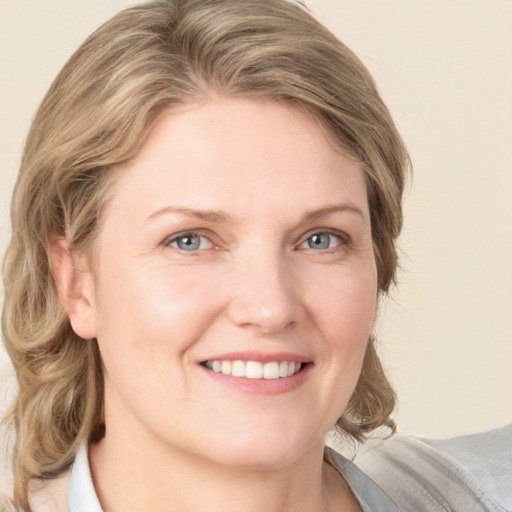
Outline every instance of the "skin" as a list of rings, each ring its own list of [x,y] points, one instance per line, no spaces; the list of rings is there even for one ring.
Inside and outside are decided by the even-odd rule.
[[[217,98],[171,111],[161,117],[138,156],[118,173],[112,200],[108,205],[94,251],[93,269],[76,263],[62,240],[55,252],[57,282],[75,332],[86,338],[97,337],[105,367],[106,437],[89,449],[95,487],[105,511],[150,510],[236,511],[360,510],[343,480],[322,461],[324,437],[345,408],[358,380],[367,341],[376,318],[377,277],[365,183],[361,167],[330,144],[315,120],[290,107],[271,102]],[[280,389],[274,382],[267,388],[243,378],[226,378],[207,369],[200,363],[242,350],[262,359],[286,352],[308,363],[297,384]],[[196,250],[183,250],[185,241],[201,242]],[[320,235],[327,246],[314,245]]]

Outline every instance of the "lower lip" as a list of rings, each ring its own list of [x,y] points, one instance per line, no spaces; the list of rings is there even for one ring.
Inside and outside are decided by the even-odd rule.
[[[283,377],[276,379],[251,379],[240,377],[236,377],[215,372],[202,366],[199,367],[211,378],[223,385],[241,392],[249,394],[265,395],[269,396],[282,394],[290,392],[299,387],[306,379],[313,365],[308,363],[297,373],[289,377]]]

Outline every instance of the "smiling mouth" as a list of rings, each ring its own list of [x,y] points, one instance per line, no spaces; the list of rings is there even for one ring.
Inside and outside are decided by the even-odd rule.
[[[263,363],[258,361],[226,360],[217,360],[209,361],[202,362],[201,365],[212,371],[220,374],[249,379],[262,379],[269,380],[290,377],[301,371],[307,363],[303,363],[290,361],[274,361]]]

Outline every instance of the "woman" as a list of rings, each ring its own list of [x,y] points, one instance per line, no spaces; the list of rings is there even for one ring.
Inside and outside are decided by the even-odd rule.
[[[393,427],[394,395],[377,358],[372,333],[378,298],[394,281],[396,262],[395,242],[402,223],[401,193],[410,160],[370,75],[354,55],[296,4],[277,0],[243,1],[150,2],[120,13],[87,40],[64,67],[45,98],[32,125],[13,199],[13,233],[4,268],[6,298],[3,316],[4,339],[17,374],[20,389],[10,418],[15,428],[14,505],[23,510],[263,510],[399,510],[392,500],[357,468],[332,451],[324,451],[323,437],[335,425],[343,435],[359,441],[379,426]]]

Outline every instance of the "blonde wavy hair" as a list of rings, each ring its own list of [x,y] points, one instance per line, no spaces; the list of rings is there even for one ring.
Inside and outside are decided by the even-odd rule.
[[[306,112],[319,122],[332,142],[356,158],[365,172],[380,290],[385,293],[394,280],[397,266],[396,240],[402,225],[401,195],[409,165],[409,156],[369,73],[356,56],[297,3],[285,0],[170,0],[145,3],[123,11],[95,31],[72,56],[52,84],[35,117],[28,136],[12,202],[12,236],[4,261],[5,302],[2,319],[3,338],[20,386],[7,420],[14,432],[13,468],[15,477],[14,504],[24,510],[30,510],[27,496],[32,479],[53,479],[71,465],[80,442],[103,436],[103,379],[101,358],[96,340],[83,340],[74,333],[58,297],[49,261],[50,241],[56,236],[66,237],[72,251],[89,251],[93,245],[112,186],[112,170],[128,162],[138,153],[156,120],[175,105],[201,100],[213,93],[229,97],[263,98],[278,101]],[[390,419],[396,398],[377,357],[374,341],[370,340],[357,388],[336,427],[358,441],[378,426],[393,424]]]

